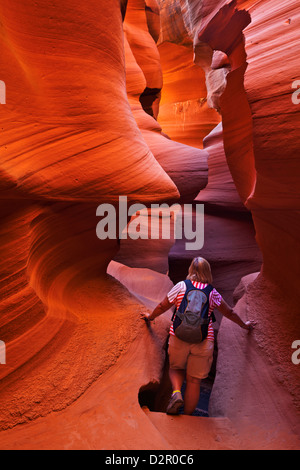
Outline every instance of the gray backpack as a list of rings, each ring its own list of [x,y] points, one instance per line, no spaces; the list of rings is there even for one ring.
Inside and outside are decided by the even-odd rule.
[[[215,320],[215,316],[209,317],[209,296],[213,289],[213,286],[209,285],[203,289],[199,289],[193,286],[192,282],[189,280],[185,280],[186,287],[186,292],[178,309],[174,314],[172,319],[174,332],[177,337],[182,340],[189,343],[199,343],[206,339],[208,332],[208,327],[211,317],[214,322]]]

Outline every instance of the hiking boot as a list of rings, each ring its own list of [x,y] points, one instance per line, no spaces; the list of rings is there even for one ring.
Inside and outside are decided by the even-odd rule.
[[[183,400],[182,396],[180,392],[176,392],[172,395],[167,408],[166,413],[169,414],[175,415],[179,413],[179,410],[183,404]]]

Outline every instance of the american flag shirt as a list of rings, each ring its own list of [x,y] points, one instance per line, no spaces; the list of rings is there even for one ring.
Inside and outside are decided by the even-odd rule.
[[[178,309],[184,296],[186,289],[186,285],[183,280],[175,285],[167,295],[169,302],[175,305],[177,310]],[[213,311],[216,307],[220,306],[222,300],[222,296],[216,291],[215,287],[210,294],[209,299],[209,315],[210,317]],[[214,333],[212,317],[209,324],[208,331],[207,340],[214,341]],[[196,281],[191,281],[194,287],[200,289],[204,289],[209,284],[203,283]],[[175,335],[173,327],[173,322],[170,329],[170,335],[176,336]]]

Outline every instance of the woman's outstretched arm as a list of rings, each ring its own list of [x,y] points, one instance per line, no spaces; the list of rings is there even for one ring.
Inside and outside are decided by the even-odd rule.
[[[158,304],[151,314],[145,313],[143,311],[142,316],[142,318],[149,321],[153,321],[154,319],[162,314],[171,308],[174,304],[169,302],[168,297],[165,297],[163,301]]]
[[[232,308],[222,299],[220,306],[217,307],[218,311],[230,320],[237,324],[238,325],[242,328],[249,330],[251,330],[255,327],[256,323],[256,322],[250,320],[245,322],[242,320],[236,312],[235,313],[233,308]]]

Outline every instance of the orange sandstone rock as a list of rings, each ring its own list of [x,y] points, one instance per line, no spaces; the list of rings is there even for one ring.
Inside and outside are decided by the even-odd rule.
[[[161,317],[150,329],[138,320],[142,302],[150,308],[172,286],[167,275],[111,262],[119,249],[117,241],[101,241],[96,238],[96,206],[102,202],[116,202],[120,193],[144,203],[180,200],[198,199],[209,203],[218,214],[208,214],[207,235],[221,234],[224,240],[211,237],[206,251],[213,259],[219,283],[229,267],[224,288],[229,297],[244,269],[237,268],[232,282],[231,267],[242,259],[257,271],[251,223],[238,219],[241,213],[240,199],[253,216],[257,240],[263,255],[262,273],[244,279],[236,294],[238,312],[245,320],[252,316],[259,324],[250,337],[236,326],[222,320],[219,336],[219,359],[211,406],[204,444],[210,448],[299,448],[299,374],[290,359],[292,342],[300,331],[297,292],[299,241],[297,237],[298,186],[296,152],[298,139],[294,124],[300,110],[291,102],[291,80],[297,78],[296,55],[291,47],[299,38],[299,7],[296,1],[228,1],[131,0],[127,1],[53,2],[25,3],[17,0],[1,2],[0,36],[1,40],[0,71],[7,90],[7,105],[0,105],[1,129],[0,163],[1,239],[0,293],[1,297],[0,338],[7,343],[7,365],[0,365],[1,447],[7,449],[93,449],[173,449],[177,445],[168,437],[183,429],[191,430],[186,448],[203,449],[203,422],[195,418],[156,416],[139,408],[138,391],[149,384],[157,387],[162,377],[169,317]],[[162,252],[148,250],[153,268],[164,267]],[[188,261],[178,243],[170,255],[177,261]],[[152,288],[145,292],[141,281],[150,275]],[[234,222],[219,213],[229,205]],[[159,113],[160,90],[165,88]],[[128,244],[123,261],[131,250]],[[143,245],[145,264],[148,253]]]
[[[1,78],[6,84],[8,104],[0,106],[1,128],[0,163],[1,235],[1,313],[0,336],[7,346],[7,364],[1,367],[1,397],[0,428],[4,429],[40,417],[71,404],[106,370],[114,363],[138,333],[139,304],[122,285],[106,274],[107,266],[118,250],[118,240],[100,241],[96,236],[96,207],[103,202],[117,202],[120,194],[126,194],[129,201],[156,202],[178,199],[178,189],[153,156],[140,131],[130,109],[126,91],[123,28],[120,2],[91,2],[87,5],[68,1],[25,5],[17,0],[1,4]]]
[[[158,116],[163,106],[160,100],[162,86],[164,97],[168,93],[165,73],[162,69],[162,62],[156,42],[156,35],[152,36],[147,19],[147,13],[150,7],[145,9],[145,1],[129,0],[124,24],[125,38],[126,84],[129,103],[139,128],[147,144],[158,162],[175,183],[180,193],[182,202],[191,202],[198,193],[200,189],[205,187],[207,183],[207,152],[182,143],[191,143],[188,137],[188,131],[184,132],[185,138],[181,140],[177,134],[172,141],[167,135],[169,128],[159,121]],[[157,22],[157,27],[160,23],[157,12],[152,20]],[[204,76],[200,68],[197,68],[203,83]],[[157,10],[152,4],[152,13]],[[198,131],[194,129],[194,135]]]
[[[263,380],[251,369],[241,372],[242,365],[239,360],[226,365],[221,360],[212,406],[217,399],[216,413],[229,413],[242,423],[242,413],[246,413],[264,429],[269,429],[275,425],[299,434],[299,398],[295,392],[299,385],[299,376],[291,361],[290,346],[300,332],[296,280],[299,276],[299,264],[295,255],[299,250],[299,241],[294,228],[299,225],[296,175],[298,166],[294,147],[297,140],[295,125],[299,110],[291,101],[291,78],[296,76],[296,57],[290,45],[299,33],[299,6],[294,2],[272,3],[267,1],[258,5],[245,2],[231,2],[216,11],[213,7],[199,29],[197,39],[200,51],[203,43],[210,46],[212,50],[221,50],[228,57],[230,68],[226,75],[226,87],[219,100],[223,126],[224,146],[229,168],[240,196],[252,214],[256,231],[256,238],[263,255],[263,264],[261,275],[248,288],[240,308],[248,317],[252,316],[258,321],[259,325],[253,336],[253,342],[247,358],[258,353],[260,346],[264,350],[260,357],[262,371],[272,374],[272,384],[267,390],[272,389],[273,400],[265,402],[257,398],[255,414],[250,400],[239,400],[252,377],[256,375],[257,389],[262,387]],[[230,393],[235,410],[227,403],[217,400],[218,393],[224,392],[224,372],[229,383],[235,374],[244,376]],[[227,335],[233,326],[224,322],[224,334],[220,340],[220,354],[229,357]],[[273,408],[285,410],[277,416]],[[275,342],[274,337],[278,331],[282,332]],[[273,366],[267,365],[270,359]],[[275,36],[277,44],[274,48]]]

